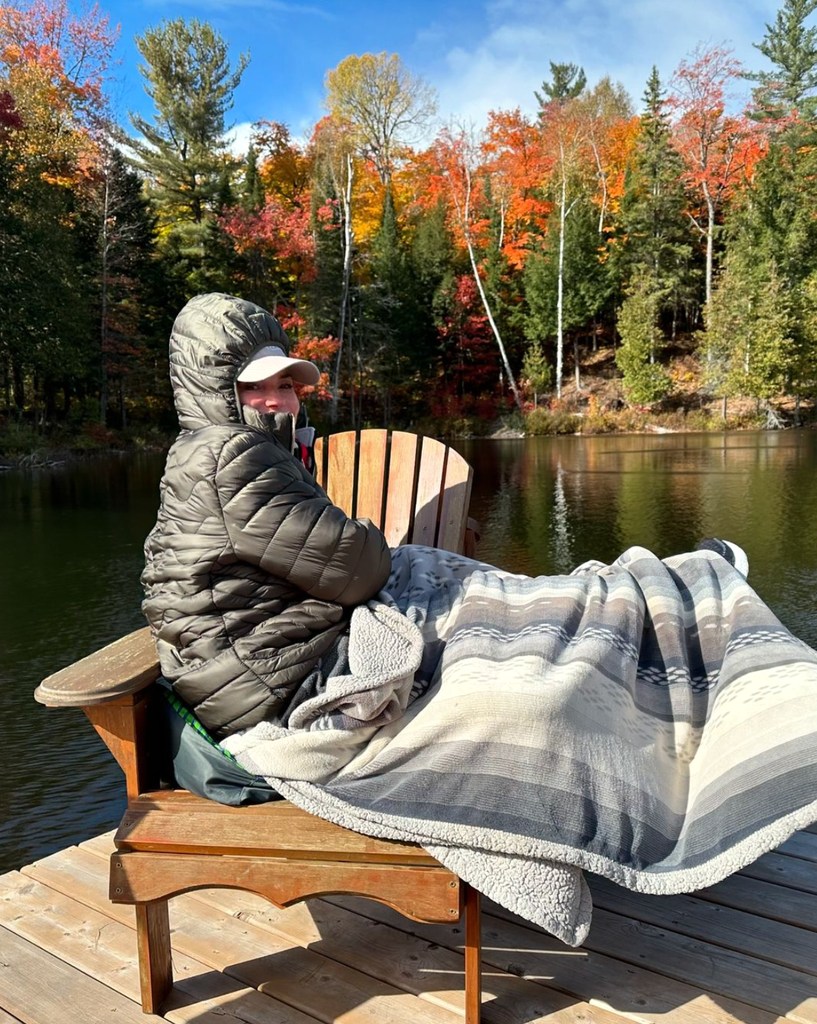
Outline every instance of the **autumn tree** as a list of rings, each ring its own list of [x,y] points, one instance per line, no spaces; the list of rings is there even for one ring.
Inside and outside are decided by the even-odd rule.
[[[129,141],[138,168],[146,177],[159,219],[164,254],[172,268],[181,300],[210,284],[204,271],[210,228],[216,215],[217,200],[224,164],[228,161],[225,118],[233,103],[233,96],[249,60],[245,54],[239,57],[235,69],[230,64],[227,43],[207,22],[177,19],[166,21],[137,38],[137,47],[144,62],[140,67],[147,93],[155,106],[152,119],[131,113],[130,120],[140,137]]]
[[[276,198],[287,208],[301,208],[309,205],[314,165],[314,155],[309,148],[294,140],[288,127],[280,122],[262,120],[253,124],[251,141],[252,147],[257,153],[258,165],[258,176],[265,196]]]
[[[392,177],[400,144],[414,142],[425,130],[436,111],[436,100],[432,89],[420,78],[412,74],[403,64],[398,55],[383,52],[376,54],[350,55],[326,74],[326,106],[334,120],[351,126],[361,155],[372,160],[384,185],[388,186]]]
[[[230,239],[237,259],[233,267],[233,277],[242,294],[264,306],[275,310],[281,304],[298,309],[305,296],[305,289],[315,274],[315,239],[311,222],[309,162],[301,147],[292,141],[286,126],[265,122],[254,126],[249,153],[236,192],[236,201],[223,206],[219,219],[220,226]]]
[[[471,131],[461,128],[457,130],[446,129],[438,136],[434,149],[441,177],[446,184],[447,195],[454,213],[454,220],[465,248],[475,287],[499,352],[501,364],[515,403],[521,412],[522,405],[521,398],[509,360],[507,350],[498,326],[485,288],[479,256],[480,233],[484,230],[485,224],[480,207],[482,197],[479,178],[476,174],[480,154],[478,142]]]
[[[64,0],[38,0],[25,6],[0,6],[0,94],[4,95],[5,131],[0,142],[4,177],[3,234],[0,256],[4,287],[0,302],[0,350],[8,384],[6,392],[20,413],[31,397],[40,403],[39,419],[53,418],[57,391],[63,391],[65,411],[78,384],[90,375],[95,348],[88,346],[88,318],[93,286],[89,267],[94,255],[78,231],[78,213],[84,202],[97,150],[96,140],[105,106],[101,89],[114,34],[96,7],[75,18]]]
[[[482,158],[480,176],[490,184],[496,243],[512,272],[522,269],[534,242],[546,232],[552,203],[543,193],[542,183],[550,174],[550,162],[541,142],[539,126],[517,109],[506,111],[491,111],[481,143]]]
[[[575,100],[576,115],[583,127],[586,148],[595,171],[595,190],[594,201],[598,209],[598,234],[603,241],[611,215],[616,213],[622,197],[626,164],[634,136],[632,102],[622,83],[613,83],[609,77],[604,77],[591,89],[585,89]]]
[[[711,299],[715,262],[715,242],[722,211],[736,188],[745,184],[760,153],[762,134],[757,124],[746,116],[729,114],[727,90],[742,75],[742,67],[729,50],[719,47],[695,51],[691,61],[683,61],[675,72],[670,105],[674,113],[674,140],[684,161],[684,180],[697,205],[689,211],[690,220],[703,240],[705,248],[705,303]]]

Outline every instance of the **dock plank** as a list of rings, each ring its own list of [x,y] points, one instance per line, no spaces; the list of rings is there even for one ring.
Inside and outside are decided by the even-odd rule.
[[[139,1002],[139,980],[134,929],[19,872],[0,876],[0,924],[132,1001],[141,1014]],[[209,967],[175,950],[173,960],[175,985],[178,990],[162,1016],[173,1024],[224,1024],[224,1005],[229,1005],[238,1020],[256,1019],[264,1024],[314,1024],[315,1019],[222,975],[214,974]]]
[[[817,975],[817,940],[797,927],[771,920],[760,920],[754,915],[738,909],[729,908],[689,895],[659,896],[633,893],[605,879],[595,876],[589,880],[594,907],[622,915],[668,930],[800,971]]]
[[[363,899],[364,913],[357,914],[324,899],[282,910],[246,893],[211,890],[196,894],[198,898],[241,914],[242,918],[315,949],[354,968],[368,971],[382,980],[399,977],[401,985],[422,998],[461,1015],[463,1011],[463,958],[457,947],[461,945],[461,934],[443,925],[429,925],[421,939],[412,933],[419,923],[394,915],[404,925],[403,929],[384,928],[379,917],[372,919],[382,907],[374,901]],[[547,1020],[553,1024],[580,1024],[591,1020],[599,1024],[623,1024],[621,1019],[556,991],[533,985],[513,974],[493,969],[483,971],[483,1019],[492,1024],[524,1024]]]
[[[607,955],[588,948],[571,949],[552,936],[489,902],[483,923],[483,963],[513,973],[642,1024],[665,1020],[674,1024],[768,1024],[781,1019],[776,1015],[734,1000],[713,997],[703,988],[681,983],[652,970],[619,960],[612,951]],[[377,918],[395,928],[405,927],[393,910],[375,905],[371,908],[364,907],[364,901],[351,897],[330,897],[331,901]],[[425,938],[431,937],[430,927],[411,922],[410,926]],[[460,937],[459,928],[445,925],[440,927],[454,932],[454,940]]]
[[[683,935],[647,923],[637,917],[623,916],[596,909],[586,945],[590,948],[613,953],[627,963],[645,965],[667,977],[703,988],[715,995],[735,1000],[807,1024],[817,1023],[817,986],[813,976]]]
[[[460,935],[437,925],[429,926],[428,941],[400,931],[378,927],[382,924],[318,899],[283,910],[250,893],[232,890],[204,890],[191,894],[191,898],[277,934],[302,947],[320,951],[333,961],[370,974],[383,983],[399,979],[400,987],[441,1008],[461,1016],[463,1008],[463,964]],[[556,991],[533,985],[510,973],[493,970],[485,972],[483,980],[483,1015],[487,1024],[530,1024],[545,1020],[560,1024],[622,1024],[621,1018]],[[109,836],[101,836],[82,844],[82,848],[102,858],[114,849]],[[396,915],[409,930],[417,924]],[[373,911],[379,906],[372,900],[361,902]],[[450,987],[441,986],[441,980],[451,978]],[[454,936],[448,947],[444,936]]]
[[[778,853],[795,857],[817,863],[817,834],[803,831],[796,833],[777,848]]]
[[[30,1024],[54,1024],[65,1016],[65,1006],[70,1006],[72,1019],[87,1024],[110,1024],[113,1019],[119,1024],[161,1024],[161,1017],[143,1014],[139,1005],[125,996],[0,925],[0,1005],[9,1021]],[[56,1016],[61,1003],[63,1016]]]
[[[432,1006],[425,1008],[394,985],[384,985],[365,973],[352,970],[313,951],[304,949],[272,932],[255,927],[251,921],[224,912],[189,894],[174,898],[170,904],[173,949],[309,1015],[309,1019],[331,1020],[331,1007],[344,1007],[349,1024],[366,1019],[356,1008],[366,1007],[365,1015],[374,1013],[381,1024],[403,1024],[409,1011],[418,1024],[455,1024],[455,1015]],[[112,913],[125,924],[133,924],[133,910],[130,906],[108,905],[106,879],[101,870],[101,860],[88,849],[75,848],[47,857],[24,869],[26,875],[79,900],[88,907],[101,910],[109,906]]]
[[[778,921],[817,932],[817,901],[812,894],[741,874],[735,874],[709,888],[699,891],[695,896],[735,909],[741,910],[761,918]]]
[[[741,870],[740,875],[774,883],[817,896],[817,872],[810,861],[776,852],[771,852]]]
[[[456,1024],[463,1019],[462,925],[422,925],[368,899],[331,896],[282,910],[254,895],[235,890],[202,890],[170,900],[175,985],[161,1018],[140,1013],[133,908],[107,902],[107,873],[113,833],[107,833],[0,877],[0,1024],[53,1024],[65,1018],[67,997],[74,1020],[189,1024]],[[817,1024],[817,912],[816,831],[796,834],[787,844],[710,889],[680,897],[646,897],[591,878],[596,908],[589,938],[581,949],[571,949],[537,927],[486,901],[483,923],[484,1024],[789,1024]],[[40,984],[40,997],[29,1005],[29,987]]]

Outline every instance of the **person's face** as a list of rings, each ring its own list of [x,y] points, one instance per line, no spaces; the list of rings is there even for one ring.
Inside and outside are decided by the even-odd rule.
[[[252,408],[262,413],[289,413],[297,417],[300,407],[292,378],[284,371],[257,382],[238,382],[238,393],[241,404]]]

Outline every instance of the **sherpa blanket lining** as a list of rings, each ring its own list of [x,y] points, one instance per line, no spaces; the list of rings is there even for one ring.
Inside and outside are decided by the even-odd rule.
[[[709,886],[750,862],[817,818],[817,653],[790,634],[727,559],[709,549],[661,560],[642,547],[629,548],[613,564],[587,563],[568,576],[524,578],[436,549],[408,545],[394,550],[392,576],[377,600],[355,610],[350,628],[347,666],[294,708],[286,726],[265,722],[224,742],[248,771],[264,776],[283,796],[312,813],[363,833],[418,842],[440,861],[495,901],[577,946],[585,939],[591,919],[591,902],[582,870],[594,871],[630,889],[657,894],[685,892]]]

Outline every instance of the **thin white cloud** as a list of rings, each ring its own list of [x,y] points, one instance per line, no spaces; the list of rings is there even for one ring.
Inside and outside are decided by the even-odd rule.
[[[766,23],[773,22],[779,0],[684,0],[637,0],[625,5],[618,0],[490,0],[483,8],[486,26],[482,40],[467,48],[454,40],[438,65],[423,72],[438,89],[441,117],[465,118],[483,124],[489,110],[519,108],[531,115],[538,107],[534,94],[550,76],[549,62],[573,62],[583,67],[591,85],[606,75],[625,86],[638,110],[651,67],[655,64],[666,87],[680,61],[690,56],[697,46],[725,45],[749,69],[765,68],[766,60],[752,44],[762,40]],[[437,29],[432,37],[439,49],[441,41]]]

